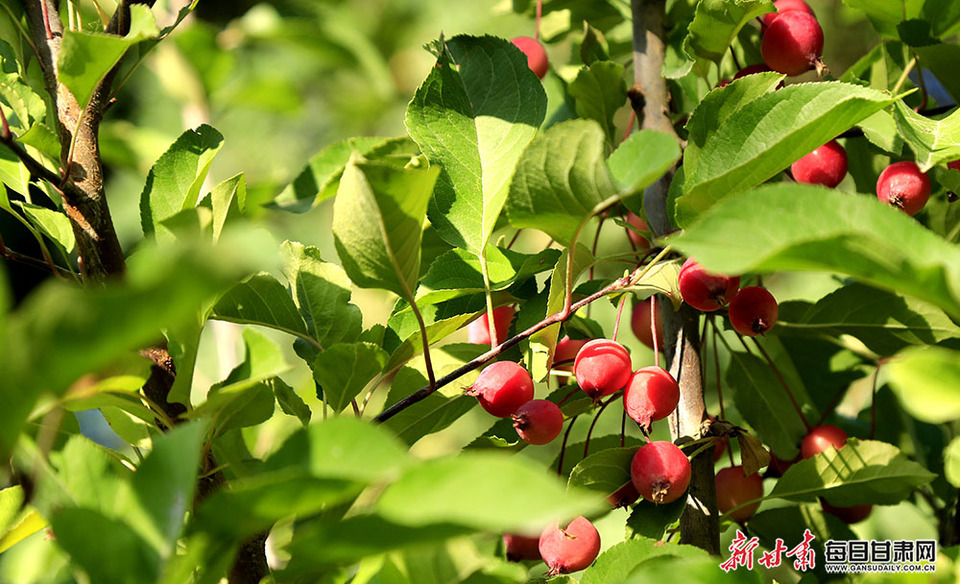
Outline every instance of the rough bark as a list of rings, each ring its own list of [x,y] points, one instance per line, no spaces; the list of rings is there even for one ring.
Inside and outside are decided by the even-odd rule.
[[[665,132],[676,136],[669,114],[669,90],[661,74],[664,57],[664,22],[665,0],[632,0],[634,57],[634,85],[628,93],[641,128]],[[661,302],[661,315],[664,323],[665,355],[671,372],[680,384],[681,396],[678,409],[669,419],[671,436],[676,443],[682,444],[702,437],[702,425],[706,418],[701,370],[698,314],[686,306],[676,313],[669,302]],[[692,477],[686,508],[680,520],[681,542],[696,546],[719,555],[719,524],[716,503],[712,449],[707,449],[692,461]],[[644,205],[649,225],[659,237],[675,229],[667,212],[666,200],[672,172],[645,191]]]

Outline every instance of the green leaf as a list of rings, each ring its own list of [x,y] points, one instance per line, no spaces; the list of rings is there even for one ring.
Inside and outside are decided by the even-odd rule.
[[[899,100],[894,110],[894,115],[899,132],[915,154],[917,163],[922,172],[926,172],[936,165],[960,158],[960,109],[941,119],[935,120],[920,115]]]
[[[285,211],[299,213],[308,211],[321,202],[335,196],[342,173],[354,151],[368,158],[374,158],[387,154],[406,154],[407,160],[418,153],[409,147],[411,143],[407,137],[394,138],[372,137],[354,137],[331,144],[309,159],[307,167],[274,199],[273,206]]]
[[[832,515],[823,513],[819,505],[790,505],[792,506],[774,508],[761,511],[750,518],[750,530],[759,537],[761,546],[767,549],[773,549],[777,539],[781,539],[790,549],[804,539],[805,530],[809,529],[815,537],[811,543],[817,559],[817,564],[812,571],[807,572],[811,582],[828,581],[832,578],[823,568],[824,562],[818,560],[824,557],[824,543],[829,540],[840,541],[860,539],[847,525]],[[729,572],[730,575],[744,573],[743,569]],[[784,558],[784,564],[790,565],[790,559]]]
[[[362,325],[362,316],[358,307],[350,303],[352,288],[350,281],[343,269],[336,265],[322,260],[318,249],[295,242],[286,241],[281,246],[284,274],[293,292],[294,299],[311,337],[323,347],[340,342],[352,342],[360,336]]]
[[[580,580],[581,584],[608,584],[616,582],[626,582],[630,575],[643,563],[657,558],[674,557],[689,559],[698,558],[708,555],[704,551],[692,546],[658,541],[653,539],[643,538],[624,541],[613,546],[605,551],[597,558],[596,562],[585,571]]]
[[[955,74],[955,65],[960,55],[960,46],[953,43],[942,43],[937,45],[918,48],[916,51],[924,67],[930,69],[944,87],[955,100],[960,99],[960,76]]]
[[[313,365],[314,378],[322,389],[325,402],[337,413],[347,407],[374,378],[383,371],[388,359],[388,354],[376,345],[361,342],[335,344],[319,354]]]
[[[117,64],[129,48],[141,41],[157,37],[160,33],[152,13],[146,5],[130,5],[130,26],[129,33],[123,37],[101,33],[66,30],[63,35],[57,70],[59,81],[69,89],[76,99],[81,109],[85,108],[97,87],[110,70]]]
[[[205,198],[202,203],[210,206],[212,213],[212,233],[214,243],[218,240],[223,230],[227,220],[245,211],[247,189],[245,175],[240,173],[219,183]]]
[[[243,324],[254,324],[272,328],[315,342],[309,336],[306,326],[286,288],[271,275],[267,273],[261,273],[252,276],[234,286],[219,299],[213,309],[210,318]]]
[[[789,396],[773,370],[766,361],[753,355],[739,352],[732,352],[730,365],[726,372],[726,385],[731,390],[738,410],[762,440],[781,460],[791,460],[799,454],[798,446],[806,431],[806,426],[793,406]],[[809,403],[798,377],[793,370],[794,375],[785,375],[791,390],[801,407]]]
[[[64,213],[57,212],[38,205],[17,201],[16,203],[22,210],[31,223],[67,253],[72,253],[76,245],[75,236],[70,221]]]
[[[686,227],[698,216],[717,202],[730,195],[753,187],[771,178],[808,153],[892,102],[893,98],[887,93],[852,84],[837,82],[823,82],[787,86],[780,90],[765,94],[744,105],[708,136],[699,154],[699,161],[694,169],[687,169],[683,195],[676,200],[676,218],[681,227]]]
[[[888,153],[899,156],[903,148],[904,140],[897,128],[897,123],[892,113],[886,110],[881,110],[869,116],[856,125],[864,131],[864,136],[870,143]]]
[[[160,559],[142,538],[128,525],[94,510],[81,508],[65,508],[57,511],[51,518],[51,524],[59,546],[68,553],[73,561],[88,573],[91,581],[129,584],[155,582],[160,572]],[[104,561],[104,550],[110,550],[110,561]]]
[[[603,129],[594,120],[570,120],[554,125],[531,142],[518,165],[506,204],[507,213],[511,224],[518,228],[534,228],[545,232],[563,245],[569,245],[582,225],[602,207],[616,201],[616,189],[605,162],[605,140]]]
[[[0,490],[0,554],[19,542],[47,526],[47,522],[31,505],[25,504],[23,488],[19,485],[15,485]]]
[[[604,130],[608,143],[615,144],[618,138],[615,134],[614,115],[626,102],[627,90],[624,78],[624,65],[610,61],[598,61],[579,70],[577,77],[568,85],[568,93],[574,98],[577,115],[581,118],[596,120]]]
[[[200,190],[213,160],[223,145],[223,136],[215,129],[207,125],[201,125],[197,129],[185,131],[158,160],[150,170],[140,199],[140,211],[141,225],[145,236],[160,235],[167,238],[172,234],[160,224],[164,221],[185,210],[193,207],[198,203]]]
[[[784,473],[768,496],[790,500],[814,502],[819,495],[835,506],[848,506],[864,504],[895,504],[910,496],[914,489],[930,482],[936,476],[908,458],[894,446],[884,442],[851,439],[841,450],[831,449],[808,459],[797,462]]]
[[[526,57],[507,40],[488,36],[474,37],[460,35],[446,42],[436,64],[416,93],[407,110],[405,123],[408,131],[432,164],[439,164],[442,169],[430,210],[430,220],[443,239],[454,245],[478,253],[485,248],[503,207],[517,161],[544,119],[546,108],[546,97],[541,83],[528,67]]]
[[[819,333],[833,335],[848,334],[855,337],[880,356],[889,356],[911,344],[935,344],[946,339],[960,337],[960,328],[955,324],[939,309],[926,303],[854,282],[829,294],[805,311],[797,323],[778,322],[779,326],[797,327],[801,331],[811,330]]]
[[[33,127],[41,124],[45,120],[46,106],[42,97],[23,81],[23,77],[18,73],[0,74],[0,102],[8,106],[4,112],[7,118],[7,122],[13,132],[19,135],[20,142]]]
[[[775,10],[772,2],[768,0],[702,0],[697,3],[695,17],[689,28],[688,38],[690,45],[698,56],[708,59],[718,63],[724,55],[741,28],[751,20],[761,15]]]
[[[952,440],[943,452],[944,460],[944,477],[955,487],[960,487],[960,436]],[[2,545],[0,545],[0,550],[2,550]]]
[[[578,462],[571,472],[567,484],[572,487],[581,487],[600,492],[605,496],[609,496],[631,481],[630,465],[637,448],[621,448],[605,449],[590,455]]]
[[[379,163],[361,163],[355,157],[345,168],[333,209],[333,229],[336,247],[344,269],[352,281],[360,287],[387,289],[408,300],[412,300],[419,272],[420,246],[427,205],[439,172],[439,168],[402,170]]]
[[[446,428],[477,404],[476,398],[464,395],[462,390],[450,384],[408,407],[384,422],[383,426],[394,432],[402,440],[409,445],[416,443],[420,438]],[[389,406],[427,385],[427,380],[422,374],[410,367],[403,367],[396,374],[385,403]]]
[[[960,352],[942,347],[910,347],[897,355],[882,369],[889,377],[891,387],[897,395],[904,410],[917,419],[934,424],[949,422],[960,418]]]
[[[438,319],[426,326],[427,340],[431,345],[435,342],[461,329],[469,322],[475,319],[479,315],[475,313],[465,313],[448,318]],[[423,349],[422,334],[417,330],[407,335],[393,352],[385,369],[387,371],[392,371],[422,353]]]
[[[743,193],[723,202],[681,233],[666,240],[685,254],[693,256],[708,269],[723,273],[771,272],[785,270],[833,271],[847,274],[880,287],[911,295],[941,308],[954,317],[960,316],[960,251],[904,214],[879,202],[875,196],[853,196],[833,190],[806,185],[778,184]],[[793,217],[792,221],[784,222],[782,217]]]
[[[923,0],[843,0],[845,5],[864,11],[876,31],[883,37],[898,39],[897,26],[901,21],[919,17],[924,3]]]
[[[276,377],[267,381],[266,385],[272,390],[277,401],[284,413],[295,416],[305,427],[309,424],[312,414],[309,407],[291,386],[287,385],[282,379]]]
[[[665,504],[657,504],[641,498],[637,503],[632,506],[626,525],[628,537],[634,539],[649,539],[658,540],[662,539],[667,529],[678,521],[686,506],[686,498],[682,497],[671,503]]]
[[[638,193],[661,177],[679,160],[681,153],[679,145],[675,137],[669,134],[652,130],[642,130],[632,134],[620,144],[607,160],[607,164],[615,184],[620,191],[629,194]]]
[[[377,503],[377,509],[386,519],[410,526],[422,526],[437,523],[466,526],[481,530],[536,531],[552,520],[597,512],[606,504],[600,499],[575,489],[566,491],[558,480],[520,459],[486,452],[467,452],[456,457],[430,460],[408,471],[384,491]]]

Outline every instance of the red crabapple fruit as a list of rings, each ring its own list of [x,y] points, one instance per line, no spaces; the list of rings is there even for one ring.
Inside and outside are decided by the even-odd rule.
[[[542,79],[548,71],[549,65],[548,57],[542,44],[537,40],[533,38],[524,36],[519,36],[510,41],[526,55],[529,68],[536,74],[538,78]]]
[[[761,44],[761,52],[764,62],[773,70],[791,76],[799,75],[815,67],[822,68],[821,57],[824,39],[822,30],[815,16],[798,10],[781,13],[764,32]]]
[[[831,140],[798,160],[791,165],[791,172],[794,178],[798,183],[815,184],[823,185],[832,188],[837,186],[843,179],[847,173],[848,163],[845,149],[835,140]]]
[[[595,400],[607,395],[614,393],[626,385],[632,372],[632,366],[630,356],[626,349],[619,343],[608,339],[593,339],[584,345],[577,354],[574,366],[574,374],[580,388]]]
[[[772,328],[777,321],[778,315],[778,306],[777,302],[770,292],[759,286],[750,286],[740,290],[730,303],[728,311],[731,324],[736,331],[743,335],[751,337],[764,334]]]
[[[834,506],[821,499],[820,502],[824,512],[835,516],[848,525],[860,522],[864,520],[872,513],[873,504],[867,504],[843,507]]]
[[[926,173],[921,172],[918,166],[913,161],[902,161],[891,164],[881,172],[876,185],[878,200],[900,209],[907,214],[912,216],[919,212],[927,203],[931,189],[931,182]]]
[[[678,405],[680,394],[680,389],[678,383],[669,372],[657,366],[651,366],[638,369],[631,377],[626,386],[624,393],[624,407],[628,416],[639,424],[645,432],[649,432],[651,423],[667,417]]]
[[[815,15],[813,9],[803,0],[774,0],[774,6],[777,11],[772,13],[767,13],[762,16],[762,24],[763,28],[769,27],[776,18],[785,12],[798,10],[805,12],[811,15]]]
[[[512,415],[523,405],[534,398],[534,388],[531,376],[527,370],[518,364],[510,361],[500,361],[489,365],[482,370],[475,383],[465,390],[465,394],[477,397],[480,404],[487,412],[494,416],[504,418]]]
[[[632,212],[628,211],[624,218],[627,223],[635,229],[627,228],[628,237],[637,249],[643,251],[649,250],[651,246],[650,241],[640,232],[645,232],[649,230],[648,224],[640,217]]]
[[[739,289],[740,280],[739,276],[731,277],[712,273],[705,270],[692,258],[688,258],[681,268],[679,275],[679,289],[684,301],[692,307],[705,312],[714,311],[729,303]]]
[[[652,349],[654,348],[653,338],[650,324],[651,322],[651,307],[652,299],[650,298],[634,304],[631,317],[631,328],[635,335],[643,344]],[[657,345],[661,350],[664,346],[662,321],[660,317],[659,310],[655,317],[655,323],[657,339]]]
[[[539,550],[542,558],[549,568],[551,575],[565,574],[582,570],[588,567],[596,558],[599,554],[601,544],[599,533],[592,523],[583,516],[579,516],[568,524],[566,528],[561,529],[558,522],[549,525],[542,533],[539,539]]]
[[[760,505],[759,501],[740,507],[745,503],[759,499],[763,496],[762,477],[758,472],[746,477],[742,466],[731,466],[718,471],[715,476],[718,509],[722,513],[729,513],[729,517],[738,523],[742,523],[751,517]]]
[[[539,537],[535,536],[527,536],[516,534],[504,534],[503,539],[507,561],[518,562],[526,560],[540,560],[541,556],[539,550]]]
[[[521,438],[529,444],[540,445],[549,443],[560,434],[563,424],[563,415],[558,405],[550,401],[542,399],[533,399],[520,406],[512,416],[514,427]]]
[[[837,426],[831,425],[822,425],[812,428],[802,440],[801,445],[801,454],[804,459],[808,459],[833,447],[839,450],[845,446],[848,436],[846,432]]]
[[[622,486],[616,491],[607,497],[607,502],[610,503],[613,508],[623,508],[631,505],[639,499],[640,495],[631,481]]]
[[[469,343],[491,345],[488,314],[486,312],[468,325]],[[496,339],[494,344],[498,345],[504,341],[515,311],[511,306],[501,306],[493,310],[496,335]]]
[[[673,502],[685,494],[691,478],[691,466],[685,454],[673,443],[665,441],[652,441],[640,447],[631,461],[631,479],[635,488],[645,500],[660,504]]]
[[[559,340],[555,348],[553,361],[555,369],[568,371],[572,371],[572,364],[581,348],[588,342],[588,339],[571,339],[567,336]]]

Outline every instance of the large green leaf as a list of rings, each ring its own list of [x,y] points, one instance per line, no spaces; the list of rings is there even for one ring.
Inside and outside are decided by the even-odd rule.
[[[590,455],[578,462],[571,472],[568,481],[568,485],[598,491],[606,497],[612,494],[631,481],[631,462],[637,448],[621,448],[605,449]]]
[[[395,414],[382,425],[392,431],[407,444],[412,445],[423,437],[446,428],[477,404],[477,399],[464,395],[462,389],[450,384]],[[390,406],[403,398],[428,385],[427,379],[419,372],[410,367],[403,367],[396,374],[386,400],[386,406]]]
[[[741,107],[705,139],[696,168],[687,168],[683,195],[676,200],[676,219],[680,226],[686,227],[699,215],[723,198],[755,186],[773,177],[798,159],[892,102],[894,97],[887,93],[844,82],[822,82],[787,86],[780,90],[764,94]]]
[[[714,61],[719,63],[741,28],[751,20],[765,13],[774,11],[773,3],[769,0],[702,0],[697,3],[695,16],[689,27],[688,40],[690,46],[698,56]]]
[[[840,450],[832,449],[792,465],[777,482],[769,497],[782,498],[795,501],[816,501],[817,496],[822,496],[835,506],[848,506],[866,504],[895,504],[909,496],[915,488],[927,484],[937,476],[908,458],[894,446],[884,442],[852,439]]]
[[[574,98],[577,115],[583,119],[592,119],[600,123],[610,144],[616,143],[618,138],[615,134],[614,115],[626,103],[627,93],[623,65],[610,61],[599,61],[581,69],[576,77],[568,86],[569,95]]]
[[[461,525],[484,530],[537,531],[553,520],[599,511],[606,505],[600,497],[590,495],[578,489],[564,491],[563,484],[554,477],[521,459],[488,452],[468,452],[455,457],[430,460],[409,470],[384,491],[377,503],[377,509],[386,518],[409,526],[420,526],[438,523]]]
[[[76,564],[86,571],[90,579],[97,582],[130,584],[155,582],[160,573],[160,558],[136,532],[127,524],[91,509],[68,507],[57,511],[51,518],[51,525],[56,536],[58,546],[65,550]],[[106,549],[110,551],[110,560],[105,562],[104,555]]]
[[[803,270],[833,271],[847,274],[884,288],[911,295],[937,306],[956,317],[960,317],[960,249],[947,243],[906,215],[881,203],[873,196],[854,196],[829,189],[797,184],[780,184],[762,187],[726,200],[681,233],[667,240],[679,250],[698,259],[706,268],[723,273],[738,274],[754,271]]]
[[[67,253],[72,253],[76,245],[75,236],[70,221],[65,214],[37,205],[18,201],[17,203],[31,223],[58,245]]]
[[[545,232],[562,244],[568,245],[583,224],[603,206],[615,202],[617,191],[605,161],[605,138],[603,130],[595,120],[571,120],[554,125],[534,140],[523,154],[512,182],[506,208],[510,223],[517,228],[534,228]]]
[[[130,26],[128,34],[123,37],[101,33],[69,30],[64,32],[59,57],[57,71],[59,80],[73,93],[81,109],[85,108],[97,87],[110,70],[117,64],[129,48],[143,40],[157,37],[160,33],[152,13],[146,5],[135,4],[130,6]]]
[[[891,386],[900,399],[900,403],[906,412],[920,420],[932,423],[944,423],[960,419],[960,352],[942,347],[912,347],[895,356],[883,369],[889,377]]]
[[[310,335],[321,347],[340,342],[352,342],[359,337],[362,326],[362,316],[358,307],[350,302],[352,290],[350,281],[343,269],[335,264],[323,261],[317,248],[294,242],[287,241],[280,246],[283,259],[283,272],[293,292],[293,297],[306,324]]]
[[[355,156],[344,170],[334,205],[333,228],[336,247],[344,269],[352,281],[360,287],[387,289],[408,300],[412,300],[419,272],[420,246],[427,205],[439,172],[439,168],[423,169],[400,169],[380,163],[362,162]]]
[[[199,194],[212,162],[223,144],[223,136],[215,129],[207,125],[201,125],[197,129],[185,131],[158,160],[149,171],[140,201],[140,214],[141,224],[145,237],[160,234],[169,237],[169,230],[161,223],[185,210],[195,206],[199,201]]]
[[[799,331],[810,331],[833,335],[848,334],[857,338],[873,351],[882,356],[888,356],[911,344],[934,344],[949,338],[960,338],[960,328],[955,324],[939,309],[924,302],[899,296],[890,292],[854,282],[843,287],[828,295],[806,310],[797,323],[778,322],[778,326],[796,327]]]
[[[907,106],[901,100],[896,102],[894,113],[898,130],[914,153],[916,161],[921,171],[926,172],[935,165],[952,161],[960,157],[960,111],[956,111],[941,119],[936,120],[922,116]]]
[[[642,538],[624,541],[606,550],[597,558],[596,562],[585,571],[580,579],[581,584],[608,584],[624,582],[643,563],[657,558],[674,557],[689,559],[707,557],[706,552],[693,546],[664,542],[653,539]]]
[[[608,158],[607,164],[614,181],[619,190],[627,194],[636,193],[648,186],[665,174],[679,158],[681,153],[676,137],[668,133],[651,130],[641,130],[630,135]]]
[[[517,161],[543,121],[546,108],[546,96],[541,83],[528,67],[526,57],[508,41],[494,37],[457,36],[444,43],[440,40],[441,51],[437,63],[419,89],[408,107],[405,121],[408,132],[431,162],[443,166],[430,209],[431,222],[443,238],[450,243],[477,253],[483,250],[502,210]]]
[[[210,318],[243,324],[254,324],[277,329],[302,338],[310,338],[306,326],[286,288],[269,273],[259,273],[235,285],[218,300],[210,316]]]
[[[388,354],[375,344],[361,343],[340,343],[331,346],[319,354],[313,365],[314,378],[323,392],[324,401],[338,414],[363,390],[366,385],[382,372],[388,358]]]

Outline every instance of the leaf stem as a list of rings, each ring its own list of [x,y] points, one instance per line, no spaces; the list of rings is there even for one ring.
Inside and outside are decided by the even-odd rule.
[[[563,464],[566,452],[566,449],[571,431],[574,423],[579,416],[578,414],[570,418],[567,430],[565,431],[561,446],[557,467],[558,476],[563,477]]]
[[[602,403],[589,427],[585,440],[584,453],[583,457],[586,458],[589,452],[589,447],[592,433],[602,412],[616,399],[621,398],[619,389],[615,394],[611,395],[609,399]]]

